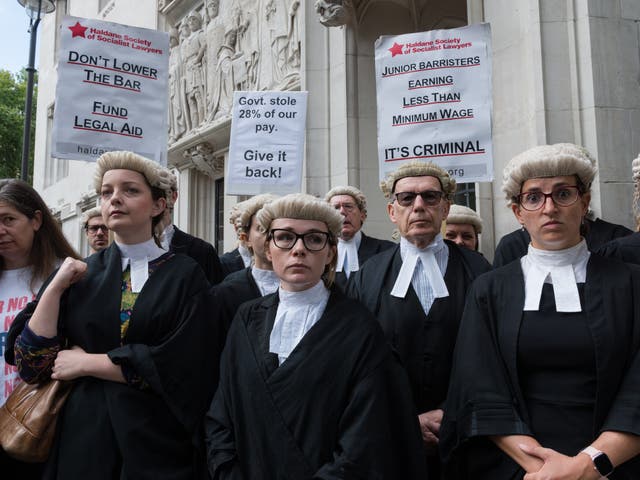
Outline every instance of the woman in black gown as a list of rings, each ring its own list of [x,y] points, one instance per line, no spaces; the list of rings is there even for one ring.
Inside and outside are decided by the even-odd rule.
[[[516,218],[532,237],[527,256],[478,278],[469,293],[454,356],[454,365],[441,432],[441,452],[447,465],[447,478],[486,480],[598,479],[605,475],[617,480],[640,478],[640,465],[634,457],[640,450],[640,360],[635,359],[640,343],[640,330],[636,320],[640,311],[640,269],[590,253],[581,234],[581,226],[590,204],[590,186],[596,172],[594,160],[585,149],[571,144],[537,146],[513,158],[505,169],[503,188]]]

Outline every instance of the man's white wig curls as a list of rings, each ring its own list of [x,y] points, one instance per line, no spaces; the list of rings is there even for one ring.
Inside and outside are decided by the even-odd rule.
[[[588,192],[597,171],[595,160],[585,148],[571,143],[556,143],[558,144],[537,146],[523,152],[512,158],[503,171],[503,184],[502,189],[509,204],[515,203],[517,197],[521,192],[522,184],[529,179],[576,175]]]

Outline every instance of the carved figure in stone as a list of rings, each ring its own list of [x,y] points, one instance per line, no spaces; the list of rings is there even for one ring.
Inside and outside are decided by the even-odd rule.
[[[236,57],[233,62],[234,74],[235,81],[239,88],[243,90],[255,90],[257,84],[258,60],[260,55],[260,51],[258,37],[258,17],[254,2],[250,2],[252,8],[248,5],[240,5],[234,8],[233,19],[237,33],[236,50]]]
[[[188,39],[191,33],[191,30],[185,18],[178,27],[179,35],[179,50],[181,66],[181,79],[179,88],[182,96],[181,101],[183,109],[185,127],[186,131],[190,131],[194,127],[191,122],[190,107],[188,103],[185,89],[186,81],[185,61],[187,53],[187,49]]]
[[[319,21],[323,25],[329,27],[341,26],[346,24],[349,21],[351,4],[350,4],[349,0],[316,0],[315,4],[315,8],[320,17]]]
[[[210,108],[210,114],[216,119],[227,116],[231,110],[233,93],[236,88],[236,83],[234,77],[233,62],[236,56],[237,37],[238,33],[236,24],[232,22],[226,29],[224,36],[224,41],[218,50],[217,59],[217,89],[214,93],[213,102]]]
[[[205,75],[202,63],[203,58],[206,51],[206,41],[204,32],[202,28],[202,18],[199,13],[194,11],[189,14],[186,20],[191,32],[189,36],[186,40],[184,61],[185,63],[185,94],[189,108],[189,111],[192,129],[197,128],[203,121],[205,117]]]
[[[301,61],[300,16],[300,0],[292,0],[288,12],[288,29],[287,42],[285,76],[281,84],[282,90],[287,90],[299,82],[300,77],[299,72]]]
[[[225,29],[224,20],[220,12],[220,0],[207,0],[205,4],[205,20],[206,24],[205,28],[206,50],[205,60],[206,68],[206,90],[207,120],[213,119],[219,102],[220,86],[220,78],[218,70],[218,54],[220,49],[224,42],[225,36]]]
[[[271,53],[271,65],[272,69],[271,76],[272,80],[271,85],[278,85],[282,81],[286,74],[289,21],[288,11],[284,0],[269,0],[265,6],[266,28],[268,32],[269,50]]]
[[[171,28],[170,35],[169,77],[169,143],[172,143],[181,137],[186,132],[184,101],[182,62],[179,44],[179,34],[177,28]]]

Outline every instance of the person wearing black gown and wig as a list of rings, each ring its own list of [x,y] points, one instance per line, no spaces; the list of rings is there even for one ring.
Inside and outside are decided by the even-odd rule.
[[[595,480],[605,476],[617,480],[640,479],[640,464],[635,456],[640,450],[640,361],[636,356],[640,345],[640,271],[638,267],[590,253],[580,229],[589,207],[590,187],[596,173],[595,160],[584,148],[566,143],[534,147],[513,158],[504,170],[503,190],[516,217],[532,236],[527,256],[477,278],[468,295],[456,345],[452,375],[444,411],[440,445],[448,479],[500,480],[515,479],[534,480]]]
[[[9,334],[10,358],[14,356],[21,376],[25,381],[36,382],[49,377],[74,383],[58,422],[56,436],[45,470],[44,479],[139,480],[207,478],[202,437],[202,422],[216,386],[219,352],[215,348],[215,322],[203,315],[200,294],[206,291],[208,283],[202,270],[190,257],[162,250],[152,233],[163,214],[169,189],[156,163],[130,152],[107,152],[98,159],[93,183],[100,196],[103,220],[114,235],[114,243],[83,261],[67,258],[41,290],[36,301],[28,305],[16,319]]]
[[[214,479],[426,479],[425,462],[416,414],[412,406],[407,378],[395,359],[378,324],[366,309],[331,286],[336,264],[337,238],[341,228],[342,215],[326,203],[306,194],[291,194],[265,205],[257,214],[258,223],[267,234],[266,251],[280,280],[278,292],[241,305],[232,323],[222,357],[220,383],[206,420],[206,435],[210,476]]]

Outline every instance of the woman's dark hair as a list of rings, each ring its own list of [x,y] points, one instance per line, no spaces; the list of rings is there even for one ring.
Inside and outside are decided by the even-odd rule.
[[[65,238],[59,225],[52,215],[49,209],[39,194],[26,182],[16,179],[0,179],[0,202],[8,204],[30,219],[35,218],[37,211],[41,213],[42,220],[40,228],[35,233],[29,257],[29,263],[32,268],[31,288],[40,281],[44,281],[54,270],[58,259],[63,259],[67,257],[80,258]],[[4,260],[0,255],[0,274],[5,268]]]

